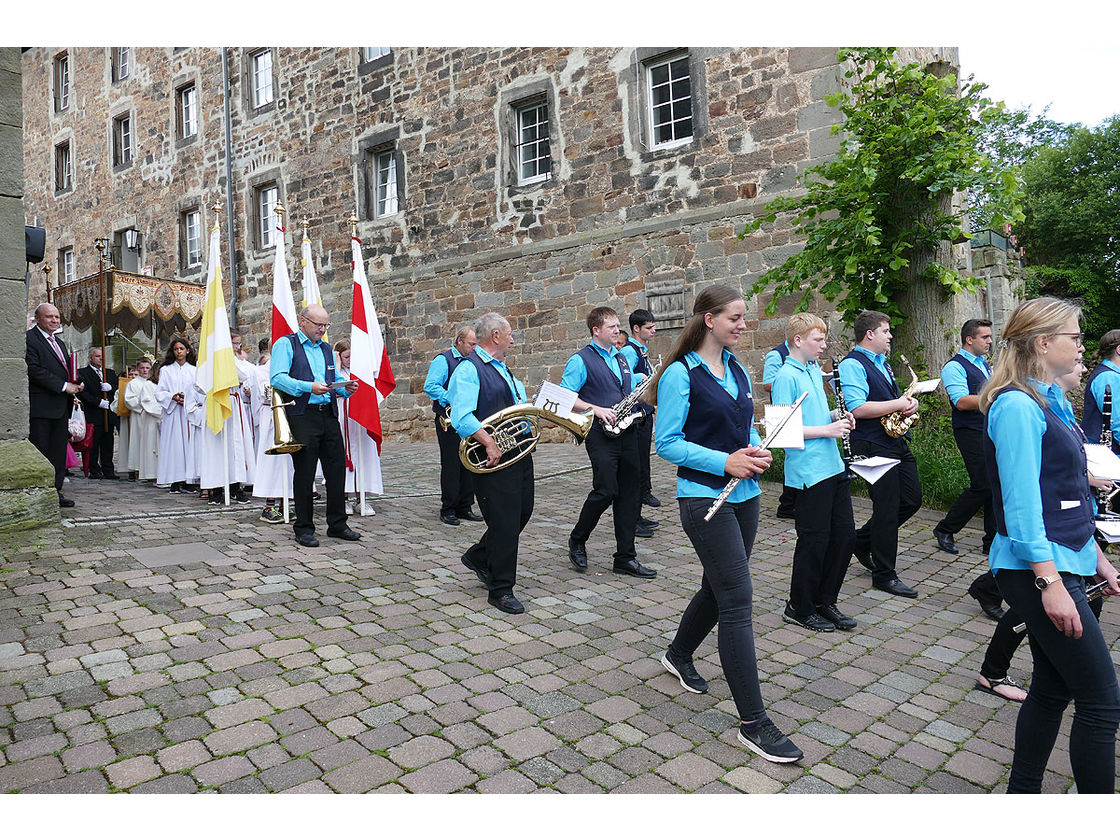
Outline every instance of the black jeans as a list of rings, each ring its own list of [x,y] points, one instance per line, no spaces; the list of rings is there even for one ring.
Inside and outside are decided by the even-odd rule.
[[[31,417],[29,427],[29,440],[50,462],[55,472],[55,487],[61,499],[64,475],[66,471],[66,446],[69,439],[68,423],[69,413],[62,418]]]
[[[641,510],[642,497],[637,479],[640,468],[638,433],[632,428],[615,438],[607,436],[597,421],[585,441],[588,456],[592,466],[593,488],[586,498],[570,536],[573,541],[585,543],[608,507],[613,509],[616,544],[615,563],[636,559],[634,543],[636,526]]]
[[[345,483],[345,451],[338,420],[325,405],[321,407],[309,404],[304,414],[298,415],[289,414],[289,423],[294,439],[303,445],[301,449],[291,454],[293,465],[293,490],[295,513],[293,526],[296,536],[314,534],[313,511],[313,486],[317,463],[321,463],[325,482],[327,534],[336,533],[347,527],[344,492]]]
[[[459,457],[460,437],[452,428],[444,431],[437,418],[436,423],[436,434],[440,452],[441,515],[450,513],[464,514],[470,511],[474,500],[472,473],[464,467]]]
[[[897,545],[899,528],[922,506],[921,486],[914,457],[904,439],[900,438],[885,446],[857,440],[851,442],[853,454],[866,456],[877,455],[899,459],[900,463],[888,471],[868,489],[874,507],[870,519],[856,531],[854,547],[856,551],[869,553],[874,582],[881,583],[896,578]]]
[[[112,423],[106,428],[103,418],[98,418],[98,422],[93,423],[94,431],[90,453],[89,462],[90,475],[102,475],[110,477],[115,475],[113,452],[114,448],[114,427]],[[102,413],[104,409],[97,409],[97,413]]]
[[[749,567],[749,558],[756,534],[759,515],[759,496],[745,502],[723,504],[709,523],[703,518],[712,501],[707,498],[679,498],[679,506],[683,529],[690,539],[704,569],[700,588],[685,610],[670,649],[677,657],[690,658],[718,622],[718,647],[721,663],[741,721],[755,721],[764,715],[753,635],[752,610],[752,585]]]
[[[1084,578],[1063,572],[1062,581],[1077,607],[1083,629],[1081,639],[1068,638],[1052,624],[1042,605],[1041,594],[1034,586],[1035,572],[1003,569],[995,576],[1005,599],[1027,624],[1034,665],[1031,684],[1017,720],[1014,754],[1008,788],[1008,793],[1040,793],[1044,771],[1058,734],[1064,710],[1072,698],[1075,707],[1069,742],[1070,761],[1078,793],[1112,793],[1115,786],[1115,740],[1120,717],[1120,689],[1107,643],[1085,597]]]
[[[835,604],[851,558],[855,529],[847,475],[840,473],[798,490],[795,520],[797,539],[793,560],[790,593],[791,608],[798,616],[807,617],[819,607]]]
[[[487,528],[477,542],[464,553],[473,564],[490,573],[490,593],[496,597],[512,593],[516,578],[516,571],[520,534],[532,516],[535,501],[534,471],[532,457],[527,456],[518,462],[501,470],[474,475],[475,493]]]
[[[984,508],[984,526],[983,549],[987,551],[996,533],[996,527],[992,495],[983,452],[983,431],[971,429],[953,429],[953,435],[967,470],[970,486],[962,491],[942,520],[936,526],[938,530],[953,534],[959,532],[980,509]]]

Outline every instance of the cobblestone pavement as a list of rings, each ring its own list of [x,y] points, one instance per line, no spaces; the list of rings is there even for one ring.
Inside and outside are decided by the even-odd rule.
[[[959,534],[960,557],[937,553],[930,531],[939,515],[922,511],[904,528],[900,542],[900,577],[921,593],[915,602],[872,590],[868,574],[855,562],[842,591],[841,607],[860,622],[857,632],[814,635],[781,622],[794,542],[792,523],[772,517],[778,487],[764,486],[764,514],[753,558],[757,651],[769,713],[806,753],[801,765],[774,765],[736,746],[734,709],[712,636],[697,653],[697,668],[712,683],[708,695],[687,694],[658,661],[702,572],[671,501],[672,467],[654,457],[654,488],[667,504],[646,514],[662,523],[656,538],[639,540],[639,560],[660,573],[650,582],[612,574],[609,513],[589,542],[590,570],[582,576],[566,560],[566,538],[590,479],[583,450],[564,443],[538,448],[536,511],[522,539],[517,591],[528,612],[510,617],[488,606],[476,578],[458,562],[482,524],[448,527],[438,522],[438,470],[435,444],[391,444],[382,463],[388,495],[374,501],[375,517],[350,521],[364,536],[358,544],[326,538],[319,507],[320,548],[300,549],[287,526],[260,523],[257,504],[220,509],[136,483],[71,480],[67,493],[78,502],[64,528],[0,542],[0,790],[32,792],[535,792],[980,792],[1005,790],[1017,706],[972,689],[992,626],[965,590],[983,566],[978,530]],[[1051,793],[1071,789],[1067,716],[1044,783]],[[1029,676],[1029,652],[1024,644],[1014,660],[1013,675]],[[1116,607],[1104,612],[1106,638],[1118,638]],[[857,523],[868,515],[868,502],[856,499]]]

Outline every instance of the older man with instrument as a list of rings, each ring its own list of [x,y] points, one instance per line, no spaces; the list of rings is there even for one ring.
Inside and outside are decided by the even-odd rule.
[[[616,545],[613,567],[614,572],[642,578],[654,578],[657,572],[637,562],[634,541],[635,535],[652,536],[652,529],[638,527],[642,498],[640,483],[635,480],[640,474],[639,438],[634,423],[643,416],[633,393],[635,382],[629,364],[613,344],[619,333],[619,317],[613,308],[603,306],[592,309],[586,318],[592,341],[567,361],[560,385],[578,393],[573,410],[582,411],[590,408],[598,420],[587,436],[586,445],[593,472],[593,487],[583,505],[578,520],[569,537],[569,560],[579,573],[587,570],[586,541],[608,507],[613,507]]]
[[[461,563],[473,572],[488,590],[488,602],[503,612],[517,614],[524,613],[524,607],[514,595],[519,536],[531,517],[534,506],[534,477],[532,457],[503,450],[493,435],[484,427],[483,422],[502,410],[526,401],[526,390],[505,366],[505,357],[515,341],[509,322],[499,314],[491,312],[481,317],[474,327],[477,346],[455,369],[448,383],[452,426],[462,439],[472,438],[484,447],[487,459],[474,478],[474,492],[487,527],[479,540],[462,555]]]

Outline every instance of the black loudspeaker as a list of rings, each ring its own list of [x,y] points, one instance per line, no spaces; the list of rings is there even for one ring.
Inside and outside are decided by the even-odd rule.
[[[43,261],[45,250],[45,229],[41,227],[25,226],[25,237],[26,259],[27,263],[39,263]]]

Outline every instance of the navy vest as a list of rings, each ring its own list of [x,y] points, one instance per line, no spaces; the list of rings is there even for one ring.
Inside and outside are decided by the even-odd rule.
[[[640,373],[647,377],[652,374],[652,368],[649,362],[648,352],[644,349],[632,339],[628,339],[627,344],[635,350],[638,359],[637,363],[633,369],[634,372]],[[644,415],[652,414],[654,410],[653,406],[646,402],[642,401],[638,403]]]
[[[888,381],[866,354],[853,349],[844,359],[855,359],[865,368],[868,386],[867,402],[884,402],[898,399],[901,395],[897,384],[892,378]],[[897,439],[890,437],[883,428],[880,417],[857,419],[855,427],[850,434],[850,441],[865,441],[888,447],[894,446]],[[909,439],[909,432],[904,436]]]
[[[1090,393],[1090,389],[1096,377],[1106,371],[1116,372],[1105,366],[1102,362],[1092,372],[1085,386],[1085,396],[1082,423],[1083,429],[1089,441],[1094,442],[1100,442],[1104,430],[1103,415],[1095,400]],[[1112,411],[1114,412],[1120,409],[1120,394],[1114,387],[1112,395],[1113,400]],[[1120,456],[1120,438],[1114,435],[1111,449]]]
[[[983,431],[985,427],[984,415],[978,409],[972,410],[960,410],[953,404],[952,409],[952,429],[972,429],[979,432]],[[969,395],[978,395],[987,380],[976,366],[959,352],[949,361],[956,361],[963,369],[966,376]],[[985,361],[984,366],[988,367]]]
[[[453,351],[450,349],[439,354],[444,357],[447,362],[448,368],[448,372],[446,380],[441,384],[446,387],[450,380],[451,375],[462,358],[454,355]],[[432,400],[432,406],[433,412],[438,415],[442,413],[443,408],[437,400]]]
[[[1040,484],[1044,528],[1048,540],[1078,552],[1095,532],[1094,511],[1087,477],[1086,458],[1081,431],[1068,427],[1048,405],[1043,405],[1046,429],[1042,438]],[[1008,536],[1002,497],[1001,482],[994,444],[986,432],[983,441],[986,466],[991,483],[997,532]],[[1080,501],[1078,506],[1062,510],[1061,501]],[[1010,480],[1033,480],[1033,476],[1012,476]],[[1001,390],[997,396],[1014,389],[1009,387]]]
[[[789,354],[789,349],[786,343],[784,342],[771,349],[772,351],[776,351],[779,355],[782,365]]]
[[[750,445],[750,435],[753,419],[753,400],[750,390],[748,377],[733,355],[728,363],[738,387],[738,397],[734,400],[705,367],[698,365],[689,371],[690,388],[689,411],[682,431],[686,440],[716,451],[731,453]],[[676,473],[680,477],[713,488],[721,488],[733,477],[726,473],[720,476],[680,465]]]
[[[292,363],[288,374],[294,379],[309,382],[316,381],[298,336],[293,333],[285,336],[292,346]],[[282,393],[286,401],[294,401],[294,405],[285,407],[288,416],[300,416],[306,413],[311,394],[290,395]],[[321,342],[320,347],[326,363],[326,372],[325,381],[329,384],[335,382],[336,376],[333,351],[325,342]],[[338,417],[337,402],[332,396],[328,404],[333,417]]]
[[[587,375],[586,381],[579,392],[580,399],[593,405],[604,407],[612,407],[631,391],[631,380],[629,366],[625,358],[620,353],[616,356],[622,376],[621,384],[610,369],[606,361],[594,347],[587,345],[577,353],[584,362]]]

